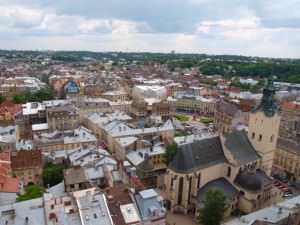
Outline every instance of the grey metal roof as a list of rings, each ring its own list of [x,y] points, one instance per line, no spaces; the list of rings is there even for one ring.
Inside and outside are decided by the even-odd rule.
[[[263,186],[266,186],[272,184],[272,182],[271,178],[264,173],[264,172],[259,169],[257,169],[256,173],[257,175],[261,180]]]
[[[277,141],[277,147],[290,151],[291,151],[297,154],[300,154],[300,143],[298,142],[297,142],[287,139],[279,137]]]
[[[237,176],[234,182],[239,186],[249,191],[253,192],[257,192],[261,191],[262,187],[263,187],[262,182],[262,181],[255,171],[243,170],[245,171],[241,171]]]
[[[201,204],[205,198],[205,195],[208,190],[212,188],[217,188],[223,190],[227,200],[227,202],[231,202],[231,200],[235,197],[239,195],[239,191],[229,182],[224,178],[220,178],[209,182],[197,191],[197,201],[201,206]]]
[[[248,170],[241,171],[237,176],[234,182],[238,185],[250,191],[256,192],[261,190],[261,188],[262,188],[271,184],[272,184],[272,182],[271,178],[267,176],[264,172],[259,169],[255,170],[253,171],[255,172],[251,172]]]
[[[169,165],[170,169],[178,173],[188,173],[217,164],[223,162],[227,161],[224,155],[222,147],[219,136],[214,137],[195,141],[193,143],[189,143],[184,145],[181,145],[178,149],[177,153],[172,161]]]
[[[260,157],[250,142],[245,131],[243,130],[238,130],[233,132],[226,135],[225,136],[226,140],[225,141],[225,147],[231,152],[238,163],[238,165],[243,165],[254,161],[260,159]]]

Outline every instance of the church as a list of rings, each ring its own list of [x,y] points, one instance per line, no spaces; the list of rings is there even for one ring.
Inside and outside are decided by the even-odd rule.
[[[169,165],[164,180],[164,199],[167,207],[172,212],[187,214],[188,213],[194,213],[198,208],[202,206],[206,191],[210,188],[219,188],[223,190],[226,196],[226,206],[225,217],[229,216],[235,212],[244,213],[249,213],[259,209],[268,204],[273,203],[275,196],[281,194],[274,187],[270,177],[280,122],[279,110],[274,98],[275,92],[272,79],[269,78],[267,86],[263,91],[263,96],[260,103],[251,111],[249,122],[248,130],[236,130],[230,133],[216,135],[208,138],[195,141],[191,143],[180,145],[174,158]]]

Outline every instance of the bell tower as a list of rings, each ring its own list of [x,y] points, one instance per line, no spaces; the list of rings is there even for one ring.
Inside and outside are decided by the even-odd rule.
[[[280,121],[279,109],[274,98],[275,92],[272,78],[269,77],[267,87],[263,89],[263,96],[260,103],[254,108],[250,114],[249,120],[248,137],[254,147],[258,153],[262,158],[260,168],[269,176],[271,172],[278,134],[279,129]]]

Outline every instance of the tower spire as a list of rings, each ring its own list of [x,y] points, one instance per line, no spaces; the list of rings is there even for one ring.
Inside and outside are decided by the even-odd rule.
[[[275,97],[275,93],[273,77],[272,74],[269,78],[268,76],[267,86],[263,89],[263,96],[260,103],[253,109],[253,112],[260,111],[260,110],[264,112],[264,114],[268,117],[272,117],[278,111],[278,107],[275,100],[274,95]]]

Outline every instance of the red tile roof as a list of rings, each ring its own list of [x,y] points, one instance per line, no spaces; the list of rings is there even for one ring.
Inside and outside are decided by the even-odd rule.
[[[4,101],[1,105],[0,103],[0,113],[5,111],[7,110],[11,112],[11,114],[16,114],[18,112],[22,110],[22,105],[20,104],[15,104],[11,102],[7,101],[5,103]]]
[[[17,193],[19,193],[20,189],[19,191],[19,178],[15,178],[7,177],[4,179],[0,179],[0,192]],[[2,180],[5,182],[1,183],[1,181]]]
[[[300,105],[298,104],[297,104],[290,102],[283,102],[281,106],[281,109],[284,110],[295,110],[300,111]]]

